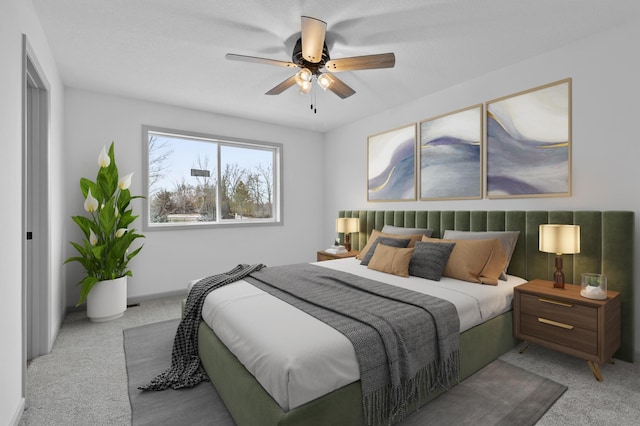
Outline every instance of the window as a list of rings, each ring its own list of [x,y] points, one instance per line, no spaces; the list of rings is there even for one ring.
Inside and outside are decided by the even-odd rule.
[[[237,139],[143,126],[144,160],[146,164],[146,190],[144,224],[145,229],[161,229],[165,228],[259,224],[281,224],[280,186],[282,145]]]

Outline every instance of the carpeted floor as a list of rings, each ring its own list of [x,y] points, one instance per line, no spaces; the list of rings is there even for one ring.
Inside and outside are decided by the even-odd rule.
[[[172,297],[144,302],[127,310],[122,318],[103,324],[90,323],[84,312],[72,312],[66,318],[50,354],[36,358],[29,365],[27,371],[27,393],[26,408],[20,424],[28,426],[53,425],[130,425],[131,408],[128,396],[127,377],[123,347],[123,329],[180,317],[181,297]],[[536,424],[540,426],[636,425],[640,416],[640,359],[634,364],[620,361],[602,366],[604,381],[600,383],[595,380],[584,361],[533,345],[522,355],[515,349],[502,356],[503,360],[567,386],[567,390]]]
[[[184,295],[147,301],[135,307],[128,308],[123,317],[106,323],[92,323],[84,311],[72,312],[65,318],[51,353],[31,360],[27,368],[27,393],[25,410],[20,425],[32,426],[43,426],[130,425],[131,412],[127,386],[127,377],[123,347],[123,329],[181,317],[181,301]]]
[[[522,426],[533,425],[565,391],[566,387],[541,376],[527,371],[501,360],[497,360],[407,418],[401,424],[405,426],[416,426],[428,424],[434,426],[518,425]],[[129,384],[129,393],[132,405],[132,425],[169,425],[178,423],[196,425],[234,426],[233,421],[211,383],[202,383],[192,389],[182,390],[167,390],[160,392],[143,392],[137,389],[170,366],[172,341],[179,320],[171,320],[124,330],[124,344]]]

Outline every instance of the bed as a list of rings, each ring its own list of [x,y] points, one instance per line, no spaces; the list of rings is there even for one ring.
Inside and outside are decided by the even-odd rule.
[[[553,272],[553,262],[548,255],[538,252],[538,225],[545,223],[568,223],[581,225],[582,247],[581,254],[565,258],[566,281],[571,282],[582,272],[601,272],[609,276],[609,288],[621,292],[623,296],[622,346],[614,357],[632,362],[633,354],[633,238],[634,212],[556,211],[339,211],[338,217],[359,217],[361,230],[351,241],[355,250],[363,249],[372,230],[380,230],[386,225],[408,228],[425,228],[433,231],[433,237],[443,237],[445,230],[470,231],[519,231],[520,235],[509,263],[509,281],[504,282],[511,286],[532,278],[549,278]],[[207,321],[201,321],[198,333],[198,349],[202,364],[238,425],[294,425],[363,424],[361,382],[347,380],[335,389],[308,400],[295,400],[296,392],[284,397],[271,389],[272,396],[254,376],[222,341],[234,342],[229,344],[235,352],[242,337],[223,325],[216,333],[206,322],[213,323],[216,307],[203,309],[203,317],[210,316]],[[460,380],[466,378],[517,344],[512,335],[512,318],[510,308],[502,306],[486,313],[480,322],[461,320],[460,349]],[[324,267],[349,271],[359,262],[352,259],[327,262]],[[217,291],[220,298],[216,303],[221,307],[227,303],[225,292]],[[438,395],[441,391],[431,393],[419,402],[424,403]],[[226,292],[246,291],[234,286]]]

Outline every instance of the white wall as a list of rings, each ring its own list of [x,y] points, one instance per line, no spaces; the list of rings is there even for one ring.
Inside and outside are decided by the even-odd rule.
[[[225,271],[241,263],[263,263],[269,265],[313,261],[317,250],[326,244],[320,244],[321,239],[323,150],[322,134],[236,118],[68,88],[65,97],[65,153],[71,158],[65,179],[65,241],[79,241],[82,236],[70,216],[84,213],[79,185],[80,177],[95,179],[97,171],[97,156],[103,145],[115,141],[116,160],[121,173],[135,172],[131,190],[134,195],[142,195],[142,124],[254,140],[282,143],[284,163],[284,225],[219,229],[145,231],[144,248],[130,264],[134,276],[129,279],[128,298],[137,298],[178,291],[185,291],[188,280]],[[82,278],[82,269],[76,264],[69,264],[65,266],[68,305],[73,305],[77,301],[78,291],[74,284]],[[142,214],[142,201],[134,200],[134,214]],[[75,250],[67,243],[64,250],[70,256]],[[140,230],[142,225],[139,218],[133,225]]]
[[[637,41],[640,37],[640,22],[629,25],[572,44],[472,80],[432,95],[330,132],[325,135],[325,176],[324,237],[328,240],[334,233],[332,221],[338,210],[390,209],[407,210],[496,210],[527,209],[558,210],[566,209],[631,210],[636,211],[636,229],[640,231],[640,190],[638,175],[638,160],[640,156],[640,145],[638,139],[638,121],[640,117],[640,58],[637,54]],[[392,203],[367,203],[366,198],[366,152],[367,136],[524,90],[561,79],[572,77],[573,101],[573,133],[572,137],[573,193],[571,197],[494,200],[406,202]],[[635,290],[635,339],[636,351],[640,351],[640,291]],[[640,271],[640,240],[636,231],[635,271]],[[344,172],[339,175],[329,173],[333,168]]]
[[[38,19],[30,1],[18,0],[3,0],[0,4],[0,55],[2,62],[0,69],[0,128],[2,132],[2,166],[0,170],[0,180],[3,184],[3,206],[0,210],[0,222],[3,228],[0,249],[0,270],[3,276],[0,303],[0,319],[2,338],[2,349],[0,353],[0,375],[2,382],[0,389],[0,424],[11,424],[20,418],[24,401],[22,397],[22,373],[25,366],[22,343],[23,302],[22,297],[22,177],[23,173],[22,138],[22,35],[26,34],[33,51],[50,85],[50,151],[55,151],[50,157],[50,169],[49,192],[50,196],[51,264],[52,303],[50,307],[52,328],[47,332],[51,339],[56,336],[63,313],[63,306],[61,286],[61,250],[57,242],[60,238],[60,203],[54,200],[59,197],[62,165],[61,149],[62,139],[62,117],[63,87]]]

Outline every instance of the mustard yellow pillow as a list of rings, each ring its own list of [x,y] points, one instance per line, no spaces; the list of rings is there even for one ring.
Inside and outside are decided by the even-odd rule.
[[[409,275],[408,271],[410,262],[415,248],[398,248],[389,246],[382,244],[378,244],[370,261],[367,267],[371,269],[404,277],[408,277]]]
[[[507,259],[504,249],[501,243],[498,239],[490,239],[472,240],[438,239],[423,237],[421,241],[436,242],[454,242],[455,244],[443,271],[441,275],[466,281],[492,285],[497,285],[499,277],[504,269]]]
[[[374,229],[368,239],[367,243],[363,249],[361,249],[359,253],[356,257],[356,259],[363,260],[366,254],[371,248],[377,238],[381,236],[384,237],[406,239],[411,239],[407,247],[411,248],[415,246],[415,242],[420,241],[424,234],[401,235],[397,235],[393,234],[383,233],[378,230]]]

